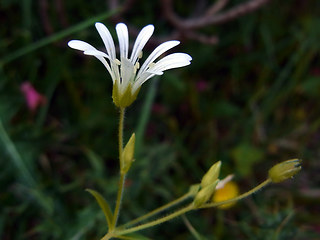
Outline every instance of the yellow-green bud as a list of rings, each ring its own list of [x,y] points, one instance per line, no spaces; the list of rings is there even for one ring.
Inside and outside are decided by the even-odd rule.
[[[290,159],[292,160],[288,160],[275,165],[269,171],[269,178],[275,183],[281,182],[287,179],[292,177],[301,170],[301,160],[299,159]]]
[[[201,181],[201,187],[204,188],[209,185],[210,185],[218,179],[220,171],[221,165],[221,161],[219,161],[217,162],[211,166],[211,167],[203,177]]]
[[[123,174],[127,173],[130,168],[133,161],[134,161],[134,157],[135,141],[135,133],[133,133],[128,142],[123,150],[122,155],[122,167],[121,171]]]
[[[212,196],[216,189],[217,183],[218,185],[219,180],[217,178],[217,180],[209,185],[208,185],[200,190],[195,197],[193,203],[195,207],[199,207],[207,202]]]
[[[124,108],[130,106],[136,99],[139,92],[140,88],[137,90],[132,94],[132,87],[130,82],[123,92],[120,91],[120,87],[118,82],[116,80],[115,83],[113,85],[112,95],[113,101],[116,106],[120,108]]]

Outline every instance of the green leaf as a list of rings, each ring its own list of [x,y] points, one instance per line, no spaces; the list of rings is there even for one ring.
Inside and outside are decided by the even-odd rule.
[[[111,209],[109,205],[101,194],[94,190],[90,189],[85,189],[92,195],[93,195],[98,203],[104,214],[109,228],[110,228],[112,222],[113,216]]]
[[[262,159],[264,155],[262,151],[254,146],[248,143],[242,143],[233,149],[232,153],[231,153],[234,160],[236,164],[238,173],[242,175],[242,176],[246,176],[250,174],[252,171],[253,165],[258,162]]]

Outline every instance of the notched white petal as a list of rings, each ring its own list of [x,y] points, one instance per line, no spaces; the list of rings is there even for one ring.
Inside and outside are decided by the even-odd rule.
[[[150,55],[146,60],[142,66],[141,67],[137,75],[138,76],[140,76],[147,68],[151,62],[152,62],[165,52],[174,47],[178,45],[180,42],[176,40],[171,40],[173,41],[168,41],[163,43],[156,48]]]
[[[123,58],[128,58],[129,39],[128,29],[126,25],[124,23],[120,23],[116,25],[116,31],[118,36],[120,51],[120,57]]]
[[[142,57],[142,50],[152,35],[154,31],[154,26],[150,24],[150,25],[145,26],[140,32],[137,37],[133,47],[132,53],[130,59],[130,61],[135,62],[137,59]]]
[[[220,189],[224,187],[226,183],[230,182],[233,178],[234,176],[235,175],[231,174],[229,175],[220,181],[218,183],[216,187],[216,189]]]
[[[72,40],[68,42],[68,46],[74,49],[84,51],[88,50],[92,50],[95,49],[93,46],[83,41],[79,40]]]
[[[163,71],[174,68],[177,68],[189,65],[192,62],[190,62],[192,59],[190,55],[183,53],[173,53],[163,58],[156,63],[155,64],[152,68],[153,71]],[[152,70],[150,69],[146,70],[148,71]]]
[[[163,75],[163,71],[161,71],[154,69],[149,69],[148,68],[147,73],[151,73],[155,75]]]
[[[103,52],[98,50],[92,49],[93,50],[88,50],[84,51],[84,54],[87,55],[96,56],[100,56],[110,59],[110,58],[107,54]]]
[[[133,85],[133,91],[135,91],[139,88],[140,88],[143,83],[155,75],[155,74],[148,72],[143,72],[138,79],[137,77]]]
[[[99,22],[98,21],[95,25],[96,28],[101,38],[102,39],[108,54],[112,60],[113,59],[116,58],[115,47],[113,39],[109,31],[105,25]]]

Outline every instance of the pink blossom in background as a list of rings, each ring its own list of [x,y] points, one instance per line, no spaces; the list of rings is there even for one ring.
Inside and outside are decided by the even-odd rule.
[[[152,112],[157,114],[162,115],[166,113],[167,112],[167,108],[163,105],[158,103],[154,103],[152,107]]]
[[[46,104],[46,97],[35,90],[35,89],[30,82],[24,82],[20,85],[20,89],[23,94],[25,98],[28,109],[32,112],[33,112],[40,106]]]
[[[197,92],[202,92],[208,90],[210,87],[208,82],[204,80],[200,80],[196,82],[196,89],[199,91]]]
[[[311,74],[314,76],[320,76],[320,68],[316,67],[312,69],[311,70]]]

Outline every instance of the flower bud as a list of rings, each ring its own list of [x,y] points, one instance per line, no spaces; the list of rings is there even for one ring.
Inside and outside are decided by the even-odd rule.
[[[288,160],[275,165],[269,171],[269,178],[275,183],[281,182],[287,179],[292,177],[301,170],[301,160],[299,159],[290,159],[292,160]]]
[[[211,167],[203,177],[201,181],[201,187],[204,188],[209,185],[210,185],[218,179],[220,171],[221,165],[221,161],[219,161],[217,162],[211,166]]]
[[[217,180],[209,185],[201,189],[197,194],[194,199],[193,203],[195,207],[199,207],[207,202],[212,196],[215,191],[217,185],[219,181],[218,178]]]
[[[133,133],[128,142],[123,150],[122,155],[122,167],[121,171],[123,174],[127,173],[130,168],[133,161],[134,161],[134,157],[135,139],[135,133]]]

